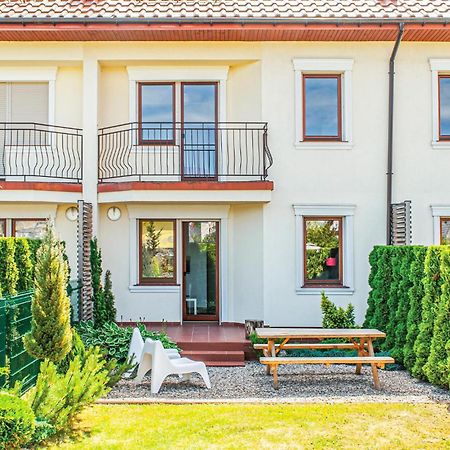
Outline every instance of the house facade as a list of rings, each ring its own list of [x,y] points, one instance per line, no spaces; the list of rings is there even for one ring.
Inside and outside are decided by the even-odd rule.
[[[364,319],[368,292],[368,255],[374,245],[387,243],[387,215],[391,204],[409,200],[413,211],[412,243],[427,244],[450,242],[450,26],[450,6],[444,1],[400,1],[211,2],[207,1],[157,2],[118,1],[5,2],[0,5],[0,235],[39,236],[48,217],[54,218],[58,234],[65,242],[73,273],[77,266],[77,200],[93,204],[93,227],[102,251],[104,269],[111,269],[119,321],[171,322],[202,321],[241,323],[247,319],[260,319],[273,326],[321,326],[320,295],[323,290],[338,305],[354,304],[358,323]]]

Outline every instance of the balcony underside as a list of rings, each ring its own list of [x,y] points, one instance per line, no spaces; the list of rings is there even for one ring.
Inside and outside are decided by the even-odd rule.
[[[203,181],[183,181],[179,182],[126,182],[104,183],[98,185],[99,203],[132,202],[175,203],[265,203],[270,202],[273,188],[273,182],[267,181],[229,182]]]
[[[5,181],[0,181],[0,202],[33,202],[56,203],[75,203],[80,199],[82,191],[82,185],[74,183],[54,182],[27,182]]]

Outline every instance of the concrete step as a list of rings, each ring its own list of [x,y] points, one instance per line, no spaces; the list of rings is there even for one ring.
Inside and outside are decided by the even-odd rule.
[[[206,365],[213,366],[244,366],[245,356],[244,351],[228,351],[206,350],[189,350],[182,352],[182,356],[198,361],[203,361]]]

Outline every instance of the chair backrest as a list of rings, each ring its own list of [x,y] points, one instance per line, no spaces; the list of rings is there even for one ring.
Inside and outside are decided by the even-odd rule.
[[[131,364],[139,364],[144,346],[144,341],[140,332],[136,326],[133,331],[128,354],[128,359]]]

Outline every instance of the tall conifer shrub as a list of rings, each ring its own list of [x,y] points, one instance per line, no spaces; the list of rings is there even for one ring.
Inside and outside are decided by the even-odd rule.
[[[15,258],[16,245],[15,244],[15,238],[0,238],[0,281],[2,285],[3,294],[13,296],[17,294],[17,286],[19,274]]]
[[[18,274],[17,291],[20,292],[26,291],[32,289],[33,285],[33,270],[34,270],[31,258],[31,253],[29,244],[28,239],[24,238],[15,238],[15,260],[18,270]]]
[[[371,289],[368,296],[367,307],[364,324],[363,325],[365,328],[370,327],[370,324],[375,311],[375,293],[374,295],[375,287],[374,281],[376,278],[376,274],[378,270],[378,260],[381,247],[375,246],[369,255],[369,263],[371,268],[369,275],[368,283]]]

